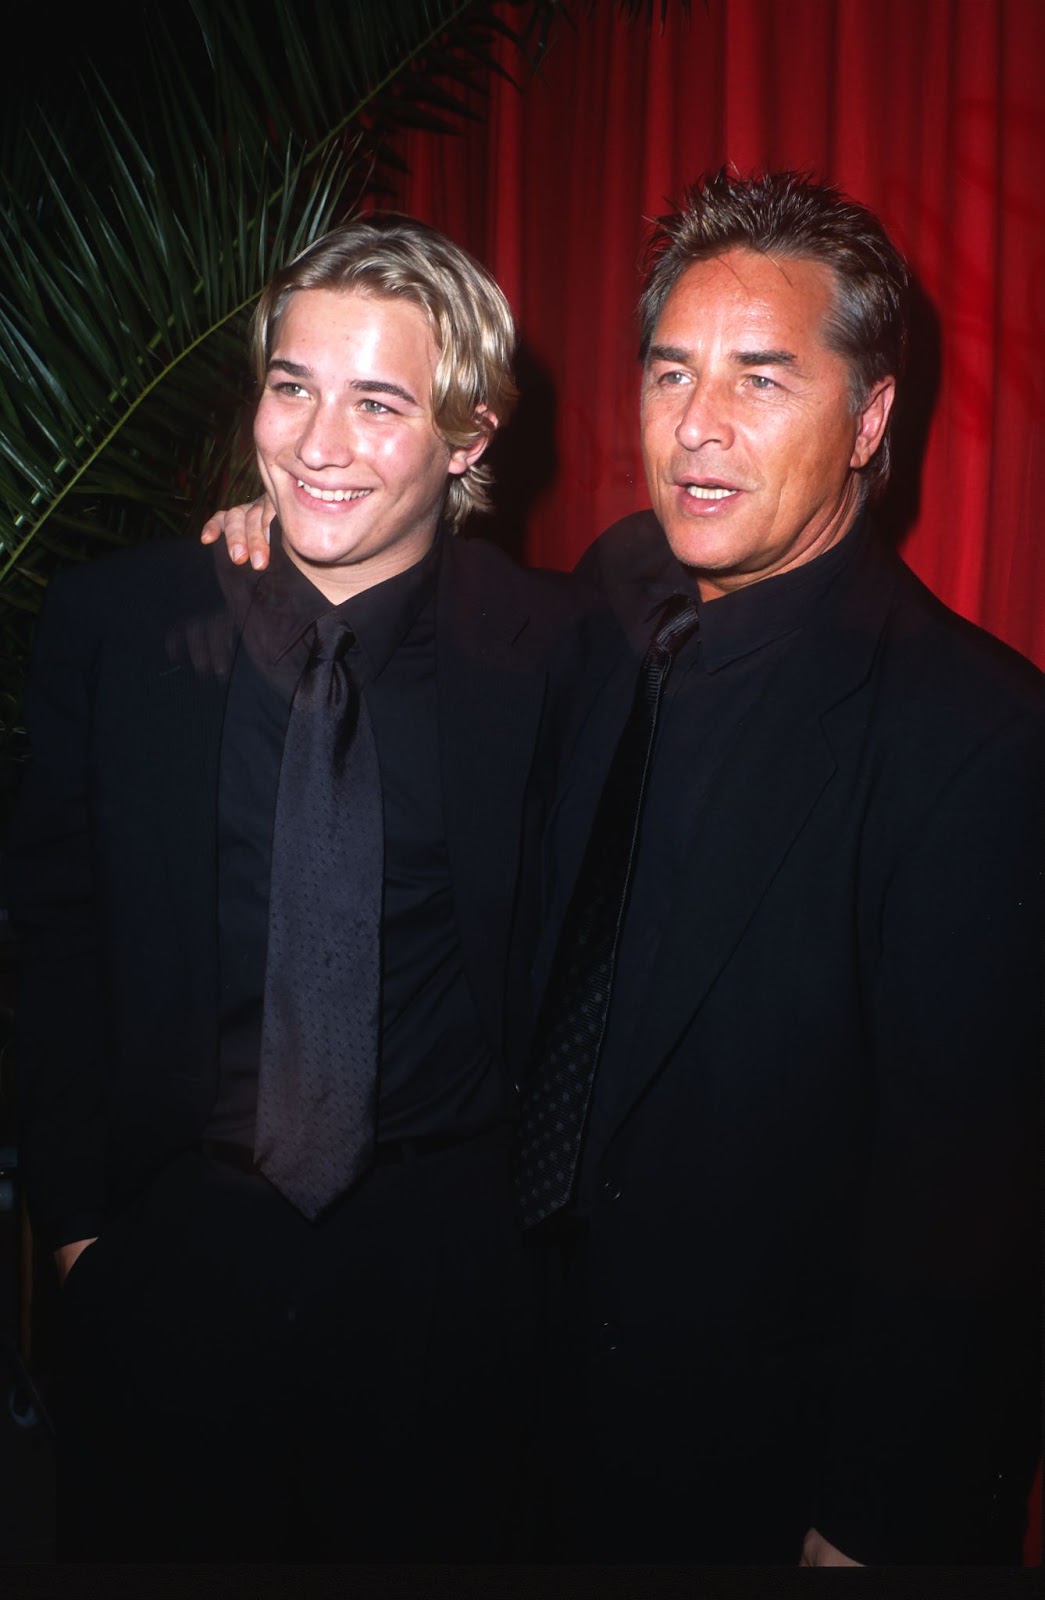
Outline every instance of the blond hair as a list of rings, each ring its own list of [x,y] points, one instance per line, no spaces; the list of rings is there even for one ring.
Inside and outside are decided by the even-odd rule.
[[[263,384],[282,317],[292,294],[301,289],[327,288],[407,300],[419,306],[427,317],[438,351],[431,398],[434,425],[451,450],[470,445],[507,421],[518,397],[512,367],[516,343],[515,323],[505,296],[487,270],[443,234],[413,218],[390,213],[352,221],[325,234],[274,275],[262,293],[252,324],[252,350],[259,387]],[[460,476],[449,476],[444,518],[455,531],[470,512],[490,510],[491,469],[482,459]]]

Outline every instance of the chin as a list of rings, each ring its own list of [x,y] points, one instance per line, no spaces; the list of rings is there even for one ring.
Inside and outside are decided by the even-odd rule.
[[[319,565],[330,565],[349,558],[354,547],[354,541],[345,540],[344,535],[331,528],[315,530],[289,526],[281,519],[284,544],[288,551],[302,562]]]
[[[713,573],[720,570],[727,571],[734,567],[741,555],[730,540],[716,538],[710,531],[695,529],[689,524],[680,525],[668,523],[664,529],[668,543],[677,560],[685,566]]]

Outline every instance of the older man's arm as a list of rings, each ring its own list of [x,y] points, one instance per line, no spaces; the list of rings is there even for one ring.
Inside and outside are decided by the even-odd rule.
[[[861,1274],[852,1310],[850,1347],[836,1393],[835,1417],[814,1522],[812,1555],[830,1546],[860,1563],[1018,1560],[1019,1521],[1040,1440],[1039,1362],[1040,1224],[1036,1189],[1040,1111],[1043,739],[1041,718],[1026,714],[983,741],[941,784],[937,798],[907,839],[897,839],[893,871],[882,909],[867,1001],[867,1025],[876,1068],[869,1086],[875,1131]]]

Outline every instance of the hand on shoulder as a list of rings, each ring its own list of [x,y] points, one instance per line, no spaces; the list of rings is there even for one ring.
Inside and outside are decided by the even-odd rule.
[[[224,534],[231,560],[236,564],[245,564],[248,559],[255,570],[263,570],[269,563],[269,529],[276,508],[266,494],[252,502],[217,511],[207,520],[200,537],[203,544],[213,544]]]

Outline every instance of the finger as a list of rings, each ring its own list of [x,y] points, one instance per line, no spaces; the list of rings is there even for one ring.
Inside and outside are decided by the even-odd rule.
[[[222,515],[222,529],[227,545],[230,558],[234,564],[244,564],[248,558],[248,543],[246,531],[246,517],[250,507],[244,503],[227,509]]]
[[[243,528],[243,514],[246,507],[238,506],[214,512],[207,521],[200,535],[201,541],[206,544],[214,543],[224,534],[230,558],[235,564],[243,564],[247,558],[247,548]]]
[[[215,543],[221,536],[224,530],[225,514],[224,510],[219,510],[209,517],[202,530],[200,536],[201,542],[205,544]]]
[[[270,524],[274,514],[274,505],[267,495],[252,503],[246,510],[244,521],[244,531],[251,564],[255,570],[262,570],[269,565],[270,531]]]

